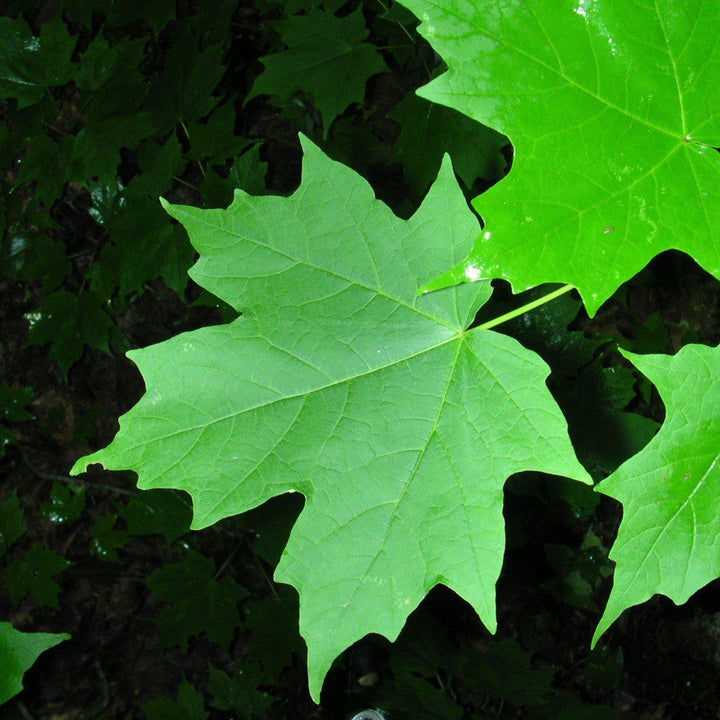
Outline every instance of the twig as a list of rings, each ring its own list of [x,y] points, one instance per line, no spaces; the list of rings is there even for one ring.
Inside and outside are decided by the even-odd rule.
[[[92,482],[76,477],[45,472],[36,467],[29,459],[23,449],[18,447],[20,454],[29,470],[37,476],[43,479],[61,482],[68,484],[79,485],[87,488],[107,490],[125,496],[133,496],[135,492],[112,486],[107,484]]]

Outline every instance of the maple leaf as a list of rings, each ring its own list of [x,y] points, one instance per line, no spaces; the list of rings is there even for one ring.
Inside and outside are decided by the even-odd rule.
[[[418,91],[423,97],[456,109],[508,136],[517,151],[510,175],[474,202],[486,222],[486,233],[478,239],[469,259],[430,288],[478,277],[505,277],[517,292],[544,282],[568,282],[579,289],[591,316],[614,291],[658,253],[673,248],[690,253],[705,269],[720,278],[720,156],[713,148],[720,145],[720,48],[713,29],[720,18],[720,6],[699,0],[663,0],[630,8],[624,0],[568,0],[494,4],[473,0],[402,0],[422,21],[419,30],[448,64],[450,70]]]
[[[363,102],[367,79],[371,76],[387,70],[386,64],[373,45],[363,42],[368,34],[361,8],[342,18],[313,7],[307,14],[291,16],[278,23],[282,39],[290,49],[260,58],[266,69],[257,79],[247,100],[263,93],[286,102],[298,92],[307,92],[322,115],[325,134],[335,118],[354,102]]]
[[[720,556],[716,545],[720,524],[717,512],[717,499],[720,492],[720,398],[720,349],[698,345],[687,345],[675,355],[638,355],[621,351],[657,388],[666,406],[666,420],[658,433],[642,451],[626,462],[597,486],[597,490],[623,503],[623,518],[610,557],[616,563],[612,592],[593,639],[594,643],[626,608],[639,604],[660,592],[680,605],[704,585],[720,576]]]
[[[25,673],[35,662],[38,657],[47,650],[70,638],[70,634],[27,633],[17,630],[8,622],[0,622],[0,705],[19,693],[23,688],[22,679]]]
[[[158,619],[163,647],[171,647],[179,644],[186,652],[189,637],[206,632],[209,639],[221,645],[227,650],[232,642],[235,630],[240,624],[240,617],[237,605],[247,593],[230,577],[218,578],[213,560],[189,549],[186,555],[179,563],[165,565],[150,576],[145,584],[155,592],[159,599],[169,603],[161,612]]]
[[[205,706],[203,694],[184,678],[177,688],[177,700],[161,695],[141,706],[147,720],[174,720],[179,717],[188,720],[207,720],[208,716]]]
[[[145,377],[148,392],[121,421],[121,428],[111,446],[77,462],[73,473],[99,461],[108,469],[134,469],[141,488],[176,487],[193,496],[195,529],[252,508],[281,493],[299,491],[307,500],[276,571],[276,580],[294,585],[300,592],[302,632],[308,643],[311,694],[317,699],[324,675],[339,652],[371,631],[395,639],[407,617],[433,586],[442,582],[471,602],[488,628],[495,630],[494,590],[504,554],[503,485],[510,474],[531,469],[590,481],[570,446],[565,420],[546,387],[547,365],[512,338],[478,328],[466,330],[491,291],[488,284],[468,284],[420,298],[417,287],[466,253],[478,226],[456,182],[448,158],[418,213],[404,222],[377,200],[364,180],[304,140],[303,183],[292,197],[250,197],[239,190],[227,211],[164,205],[184,224],[201,258],[190,273],[199,284],[245,314],[230,325],[205,328],[130,354]]]
[[[71,79],[76,67],[70,60],[76,41],[59,18],[44,24],[39,37],[35,37],[24,18],[12,19],[3,16],[0,20],[0,46],[3,50],[0,60],[0,97],[12,97],[17,99],[19,109],[39,102],[50,87],[64,85]]]
[[[25,555],[23,559],[16,559],[9,563],[6,569],[3,584],[13,602],[18,605],[29,593],[39,605],[47,606],[59,610],[59,595],[61,591],[61,587],[53,578],[73,564],[57,552],[45,548],[39,545],[34,545]]]

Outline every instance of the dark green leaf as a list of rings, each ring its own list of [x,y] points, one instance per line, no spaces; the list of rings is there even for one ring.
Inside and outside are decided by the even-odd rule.
[[[27,530],[24,520],[24,512],[17,496],[17,490],[11,495],[0,508],[0,559],[5,556],[8,550],[18,539],[24,535]]]
[[[325,134],[329,129],[334,119],[352,103],[363,102],[366,82],[370,76],[387,70],[386,64],[373,45],[363,42],[368,35],[361,7],[341,19],[314,6],[307,14],[290,16],[277,24],[283,41],[289,50],[260,58],[266,69],[257,79],[248,99],[263,94],[270,95],[274,102],[287,103],[298,93],[305,93],[322,115]]]
[[[65,245],[61,241],[54,240],[44,233],[31,229],[29,221],[25,218],[8,229],[5,238],[7,252],[0,261],[0,267],[4,272],[27,282],[42,282],[44,291],[48,292],[55,290],[72,271],[72,266],[67,257]]]
[[[54,551],[46,549],[41,546],[34,546],[25,555],[24,559],[17,559],[11,562],[6,569],[4,580],[4,586],[16,606],[28,594],[41,605],[51,607],[59,611],[59,603],[58,598],[61,590],[60,586],[52,577],[61,573],[73,564]]]
[[[180,174],[187,162],[182,155],[182,148],[176,136],[172,134],[163,146],[154,140],[144,140],[137,148],[137,160],[141,170],[141,174],[130,182],[127,189],[126,195],[135,197],[150,196],[154,199],[170,188],[173,182],[173,176]]]
[[[205,720],[208,716],[205,706],[203,695],[184,678],[178,687],[177,700],[162,696],[142,705],[147,720]]]
[[[411,93],[387,116],[401,124],[402,131],[393,148],[392,161],[400,162],[404,166],[406,179],[416,197],[422,197],[436,176],[444,154],[448,153],[452,157],[454,170],[468,188],[472,189],[477,180],[482,180],[485,188],[502,178],[508,166],[501,150],[509,141],[506,137],[452,109],[432,103]]]
[[[190,34],[179,38],[167,54],[166,61],[166,71],[153,81],[147,105],[155,125],[162,133],[171,130],[180,122],[186,123],[198,120],[208,114],[217,103],[217,98],[213,97],[212,93],[225,72],[225,67],[222,63],[226,48],[222,43],[211,46],[201,52],[197,47],[197,41]]]
[[[110,562],[119,562],[120,560],[117,551],[126,545],[129,540],[127,531],[116,529],[115,527],[117,516],[117,515],[102,516],[90,529],[90,534],[92,538],[90,545],[90,553],[103,560]]]
[[[208,171],[200,188],[204,200],[207,206],[221,208],[227,207],[232,201],[236,189],[241,189],[252,195],[266,194],[265,179],[268,165],[260,160],[259,149],[257,144],[235,160],[228,173],[227,177],[223,177],[213,169]]]
[[[80,517],[85,507],[85,488],[78,489],[69,487],[59,482],[55,482],[52,488],[49,501],[41,503],[41,510],[44,516],[51,522],[58,524],[68,524],[73,522]]]
[[[186,651],[189,637],[207,632],[209,639],[228,649],[233,639],[235,629],[241,625],[238,604],[247,593],[230,577],[217,578],[215,566],[212,560],[192,550],[188,550],[186,556],[178,563],[165,565],[150,576],[146,582],[147,586],[156,593],[159,599],[168,603],[158,617],[163,647],[179,645]]]
[[[255,715],[261,715],[273,703],[274,698],[267,693],[257,688],[263,682],[264,676],[257,664],[250,664],[244,667],[236,669],[232,677],[213,666],[210,667],[210,677],[208,688],[213,697],[212,707],[222,710],[235,710],[243,719]]]
[[[61,290],[49,295],[45,302],[38,310],[26,315],[30,324],[28,345],[51,343],[49,357],[57,360],[63,373],[66,377],[71,366],[81,357],[85,344],[93,348],[109,353],[114,324],[102,308],[100,296],[91,291],[85,291],[80,296]]]
[[[282,669],[291,664],[294,655],[302,656],[305,649],[298,627],[298,601],[297,594],[293,589],[283,585],[276,585],[276,597],[257,601],[245,606],[245,624],[252,634],[248,644],[249,657],[258,659],[269,677],[278,677]]]
[[[12,422],[21,422],[34,419],[33,414],[26,409],[33,399],[34,392],[33,388],[19,385],[10,386],[4,379],[0,384],[0,420]]]
[[[75,138],[71,136],[64,136],[60,142],[56,142],[46,135],[40,135],[29,138],[26,155],[20,160],[20,172],[18,182],[31,182],[35,184],[35,198],[44,203],[45,207],[49,209],[57,199],[61,197],[65,182],[77,176],[77,170],[70,169],[74,151]]]
[[[95,263],[90,272],[92,287],[100,296],[110,296],[117,286],[121,297],[142,291],[146,283],[160,276],[168,286],[181,295],[188,282],[188,271],[194,259],[194,252],[185,232],[179,226],[167,223],[159,203],[148,198],[136,198],[133,202],[118,200],[115,213],[105,218],[105,224],[113,241],[104,247],[99,260]]]
[[[213,159],[220,162],[228,158],[239,156],[244,149],[250,144],[250,140],[234,134],[235,119],[236,115],[234,106],[232,102],[228,102],[214,109],[212,113],[205,122],[194,122],[187,125],[188,135],[190,146],[188,157],[193,160]]]
[[[188,498],[182,493],[172,490],[158,490],[139,491],[124,508],[119,510],[119,514],[127,523],[130,536],[137,536],[159,534],[163,535],[169,544],[189,531],[192,518],[192,507]]]
[[[34,36],[24,19],[20,17],[14,20],[5,17],[0,19],[0,97],[12,97],[17,99],[19,108],[38,102],[50,87],[63,85],[71,79],[76,67],[70,60],[75,44],[75,39],[70,36],[64,24],[59,18],[44,24],[39,37]]]

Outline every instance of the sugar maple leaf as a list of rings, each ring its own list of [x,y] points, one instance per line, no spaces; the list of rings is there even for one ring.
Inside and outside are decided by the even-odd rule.
[[[720,19],[720,4],[699,0],[660,0],[645,4],[620,0],[530,0],[508,3],[490,3],[479,0],[401,0],[422,22],[419,29],[450,67],[446,73],[419,90],[423,97],[456,109],[508,136],[517,151],[510,175],[476,200],[475,205],[486,221],[486,233],[479,238],[468,260],[431,287],[481,277],[505,277],[519,291],[546,282],[570,283],[579,289],[591,316],[616,289],[662,251],[673,248],[687,252],[716,277],[720,277],[720,155],[713,149],[720,144],[720,49],[715,30]]]
[[[196,529],[257,506],[273,496],[298,490],[308,498],[276,571],[276,580],[296,586],[300,595],[301,630],[308,643],[311,694],[317,699],[323,678],[337,654],[371,631],[395,639],[409,614],[435,584],[443,583],[471,602],[488,628],[495,630],[494,588],[504,556],[503,485],[509,474],[531,469],[590,481],[571,448],[565,421],[546,387],[547,365],[512,338],[478,328],[466,329],[491,292],[488,284],[465,285],[419,298],[418,286],[464,255],[479,226],[457,186],[448,159],[420,210],[409,221],[400,220],[374,196],[365,181],[306,142],[302,185],[292,197],[250,197],[239,190],[227,211],[165,205],[185,226],[201,258],[190,273],[197,282],[245,314],[230,325],[205,328],[130,354],[144,375],[148,392],[124,418],[112,445],[76,463],[75,473],[98,461],[109,469],[135,469],[141,487],[184,488],[193,497]]]
[[[368,77],[388,70],[384,60],[374,46],[364,41],[368,35],[362,8],[342,18],[313,7],[308,13],[289,16],[277,23],[284,43],[288,46],[287,50],[260,58],[266,69],[256,80],[248,99],[264,94],[282,102],[288,102],[296,93],[303,92],[308,94],[322,115],[324,130],[326,134],[335,118],[354,102],[362,102]]]
[[[717,499],[720,493],[720,349],[697,345],[687,345],[674,356],[624,354],[657,388],[665,403],[667,419],[658,433],[648,445],[597,486],[597,490],[623,503],[623,518],[610,557],[616,564],[612,593],[595,634],[595,642],[626,608],[640,604],[659,592],[681,605],[700,588],[720,576],[720,557],[717,544],[720,522],[717,511]]]

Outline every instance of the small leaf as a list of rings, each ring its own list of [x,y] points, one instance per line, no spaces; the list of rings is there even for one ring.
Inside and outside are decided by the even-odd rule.
[[[33,399],[34,391],[32,387],[23,386],[15,384],[11,386],[4,380],[0,384],[0,420],[11,422],[22,422],[35,419],[33,414],[26,409]]]
[[[73,564],[54,551],[46,549],[41,546],[34,546],[25,554],[24,559],[16,559],[7,566],[4,578],[4,586],[13,602],[17,605],[28,594],[41,605],[46,606],[59,610],[59,603],[58,599],[61,589],[60,585],[52,577],[61,573]]]
[[[192,508],[191,504],[184,494],[171,490],[149,490],[140,492],[132,497],[127,505],[119,510],[119,514],[127,523],[129,536],[139,536],[157,534],[163,535],[169,544],[189,531],[192,518]]]
[[[70,634],[28,633],[18,631],[9,622],[0,622],[0,705],[19,693],[23,688],[22,679],[26,671],[30,669],[40,655],[51,648],[70,638]]]
[[[43,514],[49,521],[59,525],[72,523],[80,517],[85,507],[85,488],[78,489],[71,488],[59,482],[55,482],[51,490],[50,501],[41,503],[41,510]]]
[[[78,295],[61,290],[48,296],[42,306],[36,311],[25,315],[30,324],[28,344],[32,345],[50,343],[49,357],[57,360],[66,378],[69,370],[82,355],[85,344],[93,348],[109,353],[111,336],[116,328],[112,320],[103,310],[100,296],[90,290]]]
[[[373,45],[363,42],[368,35],[361,7],[341,19],[314,6],[307,14],[292,15],[278,23],[283,42],[290,49],[260,58],[266,70],[258,77],[248,98],[266,94],[276,102],[287,103],[295,95],[302,92],[308,95],[322,115],[325,134],[335,118],[352,103],[363,101],[367,79],[373,75],[387,70],[386,64]]]
[[[103,560],[110,562],[120,562],[117,550],[125,546],[129,540],[128,533],[123,530],[116,529],[115,526],[117,519],[117,515],[102,516],[90,529],[90,535],[92,539],[90,546],[90,550],[91,554]]]
[[[205,708],[204,697],[198,690],[185,679],[178,685],[177,700],[173,700],[165,696],[161,696],[141,706],[147,720],[206,720],[209,716]]]
[[[27,532],[27,528],[24,522],[24,512],[17,495],[17,490],[11,495],[0,508],[0,559],[5,556],[10,547]]]
[[[274,702],[274,698],[267,693],[258,689],[265,677],[257,665],[251,664],[245,667],[238,668],[231,677],[214,666],[210,666],[210,677],[208,688],[213,697],[212,707],[225,711],[234,710],[242,717],[249,717],[255,715],[260,715]]]
[[[412,92],[387,116],[401,124],[401,133],[393,148],[391,161],[400,162],[404,167],[406,179],[417,197],[422,197],[437,174],[444,153],[450,154],[456,173],[471,190],[476,180],[483,180],[485,188],[503,178],[507,168],[507,163],[501,151],[510,141],[503,135],[449,108],[429,102]]]
[[[250,630],[252,635],[248,643],[248,657],[256,658],[262,665],[268,677],[273,678],[278,677],[282,669],[291,664],[295,654],[301,655],[305,648],[297,628],[298,606],[297,593],[292,589],[279,584],[275,597],[248,603],[245,607],[245,627]]]
[[[178,563],[165,565],[150,576],[146,582],[147,586],[155,592],[159,599],[168,603],[158,617],[163,648],[179,645],[186,651],[189,637],[206,632],[211,641],[216,642],[227,650],[232,642],[235,630],[241,623],[238,604],[248,593],[230,577],[217,578],[214,564],[212,560],[192,550],[188,550],[183,560]]]
[[[162,133],[171,130],[180,122],[186,123],[196,121],[208,114],[218,102],[212,93],[224,74],[226,68],[223,62],[226,47],[224,43],[218,43],[200,51],[196,40],[191,34],[186,33],[178,39],[168,52],[165,61],[167,70],[153,81],[149,95],[150,100],[146,105],[150,110],[154,124]]]

